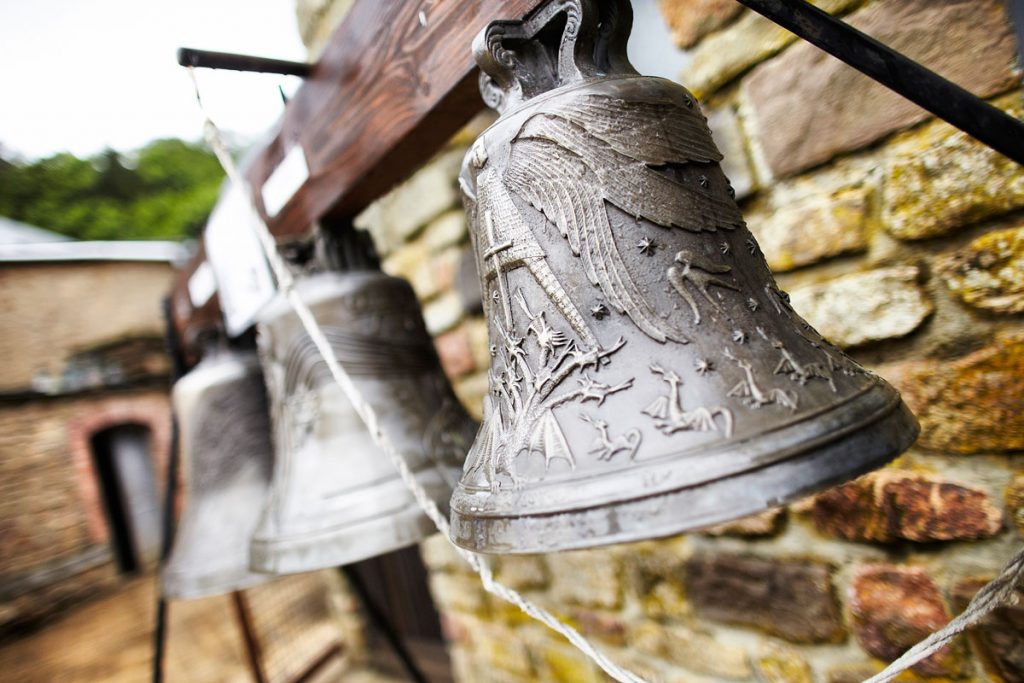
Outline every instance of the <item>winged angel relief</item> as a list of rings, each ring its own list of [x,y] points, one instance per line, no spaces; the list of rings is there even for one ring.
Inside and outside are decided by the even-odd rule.
[[[618,243],[652,245],[651,230],[681,230],[697,233],[730,230],[743,224],[741,216],[728,195],[727,180],[710,164],[721,159],[703,119],[690,100],[661,96],[626,100],[597,93],[575,98],[559,98],[545,103],[545,111],[525,117],[504,147],[488,145],[488,135],[480,137],[468,155],[463,187],[474,222],[484,290],[493,293],[489,303],[496,364],[491,375],[491,402],[469,467],[481,469],[494,489],[498,473],[506,473],[517,484],[514,461],[522,451],[543,453],[546,464],[557,458],[576,464],[552,409],[569,401],[602,400],[609,394],[629,387],[604,385],[606,394],[585,392],[587,366],[598,371],[625,342],[621,337],[611,348],[603,349],[593,326],[604,318],[604,304],[592,308],[589,320],[549,264],[543,245],[545,224],[555,226],[601,299],[656,342],[689,342],[686,331],[654,307],[627,267]],[[574,339],[522,304],[516,313],[508,290],[507,273],[520,267],[527,270],[574,333]],[[513,333],[517,314],[522,313],[536,349],[528,352]],[[636,219],[636,224],[613,228],[609,205]],[[581,389],[557,395],[557,386],[579,371]],[[696,313],[696,303],[680,283],[673,283],[676,291]],[[660,281],[679,270],[679,262],[668,262]],[[707,284],[723,286],[724,281],[696,282],[707,299]],[[544,217],[523,214],[529,205]],[[562,266],[567,272],[578,266],[572,263]]]

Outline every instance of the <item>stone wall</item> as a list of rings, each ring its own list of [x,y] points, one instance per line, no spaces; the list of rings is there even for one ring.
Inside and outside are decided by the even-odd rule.
[[[985,579],[992,577],[1024,540],[1024,186],[1019,167],[730,0],[660,0],[678,43],[692,51],[691,64],[679,79],[701,98],[747,218],[782,286],[791,292],[795,307],[827,336],[899,387],[924,427],[918,445],[888,468],[795,505],[701,533],[599,550],[495,560],[497,577],[563,617],[650,681],[743,681],[844,683],[862,680],[957,613]],[[454,176],[473,131],[467,131],[400,188],[370,209],[359,221],[375,238],[388,272],[408,278],[422,300],[429,329],[461,399],[479,416],[489,356],[485,325],[466,286],[469,242]],[[994,0],[816,0],[823,7],[1019,116],[1022,109],[1012,36],[1001,3]],[[600,681],[603,676],[567,643],[515,609],[489,597],[439,536],[422,545],[459,681]],[[1003,609],[959,642],[915,668],[904,680],[1024,681],[1024,607]]]
[[[0,638],[64,613],[71,606],[120,585],[90,441],[93,435],[106,428],[129,423],[148,427],[158,480],[164,471],[170,433],[169,404],[167,393],[168,360],[164,346],[160,301],[169,287],[172,268],[166,263],[79,262],[59,264],[6,264],[0,268],[0,382]]]

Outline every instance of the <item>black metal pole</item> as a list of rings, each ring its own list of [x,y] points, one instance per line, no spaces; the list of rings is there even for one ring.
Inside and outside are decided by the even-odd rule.
[[[361,601],[371,621],[387,640],[404,667],[411,680],[417,683],[429,683],[429,681],[419,669],[393,625],[391,624],[383,610],[376,602],[370,594],[364,582],[352,566],[342,566],[340,570]]]
[[[1018,163],[1024,164],[1024,124],[1011,116],[914,61],[803,0],[737,0],[741,3],[901,95]]]
[[[277,74],[298,76],[304,78],[308,76],[312,69],[312,65],[307,63],[245,55],[204,50],[183,47],[178,49],[177,55],[178,63],[182,66]]]
[[[179,453],[179,432],[177,418],[171,410],[171,434],[167,464],[162,525],[162,535],[159,559],[159,567],[163,566],[169,556],[172,544],[175,524],[174,515],[174,504],[176,496]],[[167,602],[163,594],[159,573],[156,579],[157,589],[156,623],[154,631],[154,647],[152,679],[153,683],[163,683],[163,666],[166,644],[167,616]],[[166,326],[166,339],[172,367],[171,374],[172,384],[185,373],[185,361],[183,351],[173,323],[170,298],[166,298],[163,303],[163,309]]]

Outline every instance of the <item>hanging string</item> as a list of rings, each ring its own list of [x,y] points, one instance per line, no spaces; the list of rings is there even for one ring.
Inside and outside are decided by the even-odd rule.
[[[944,627],[910,649],[881,672],[868,679],[863,683],[886,683],[919,662],[930,656],[947,645],[955,638],[968,628],[979,623],[982,619],[999,607],[1016,603],[1019,599],[1016,590],[1024,584],[1024,549],[1021,549],[1007,564],[998,576],[979,590],[963,612]]]
[[[286,297],[326,364],[334,380],[342,389],[365,424],[375,444],[389,457],[404,483],[423,511],[454,550],[479,576],[485,591],[511,604],[564,637],[609,675],[621,683],[647,683],[642,678],[613,662],[598,648],[575,629],[512,589],[495,580],[485,557],[460,548],[450,541],[449,522],[410,470],[404,458],[380,427],[375,410],[366,402],[338,360],[315,318],[294,287],[294,278],[277,249],[275,239],[254,206],[254,229],[277,281],[279,289]],[[970,602],[964,612],[944,627],[916,645],[878,674],[863,683],[886,683],[945,646],[966,629],[976,624],[993,611],[1016,600],[1016,589],[1024,583],[1024,548],[1006,566],[997,578],[982,588]],[[204,119],[204,134],[231,182],[253,200],[254,196],[248,183],[239,171],[219,131],[204,107],[193,67],[187,66]]]
[[[365,400],[342,366],[312,313],[295,289],[293,276],[277,250],[275,241],[264,221],[255,210],[254,228],[281,292],[285,296],[300,320],[306,332],[323,358],[334,380],[342,389],[365,424],[375,444],[389,457],[407,488],[423,511],[450,544],[449,522],[410,470],[405,459],[381,428],[376,411]],[[560,634],[597,664],[607,674],[622,683],[646,683],[642,678],[617,665],[575,629],[559,620],[553,614],[528,600],[518,592],[496,581],[485,558],[451,544],[454,549],[480,577],[486,591],[513,605]],[[252,198],[251,188],[239,171],[217,128],[205,110],[193,68],[188,67],[200,108],[204,116],[204,134],[232,183]]]

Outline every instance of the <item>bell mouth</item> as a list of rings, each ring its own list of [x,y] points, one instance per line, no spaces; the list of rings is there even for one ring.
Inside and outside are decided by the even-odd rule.
[[[665,456],[653,464],[571,482],[579,503],[566,505],[567,481],[560,481],[562,508],[537,509],[547,494],[526,483],[521,491],[471,491],[460,485],[452,499],[451,539],[457,545],[473,552],[506,554],[551,552],[665,537],[730,521],[788,503],[871,471],[894,459],[913,444],[920,430],[916,419],[892,388],[880,380],[863,393],[831,409],[742,442],[733,442],[720,449]],[[748,465],[695,481],[702,471],[706,474],[708,458],[723,463],[740,462]],[[653,491],[649,484],[660,476],[662,487]],[[512,515],[504,510],[530,510],[535,511]],[[622,491],[636,491],[639,495],[624,497]]]

